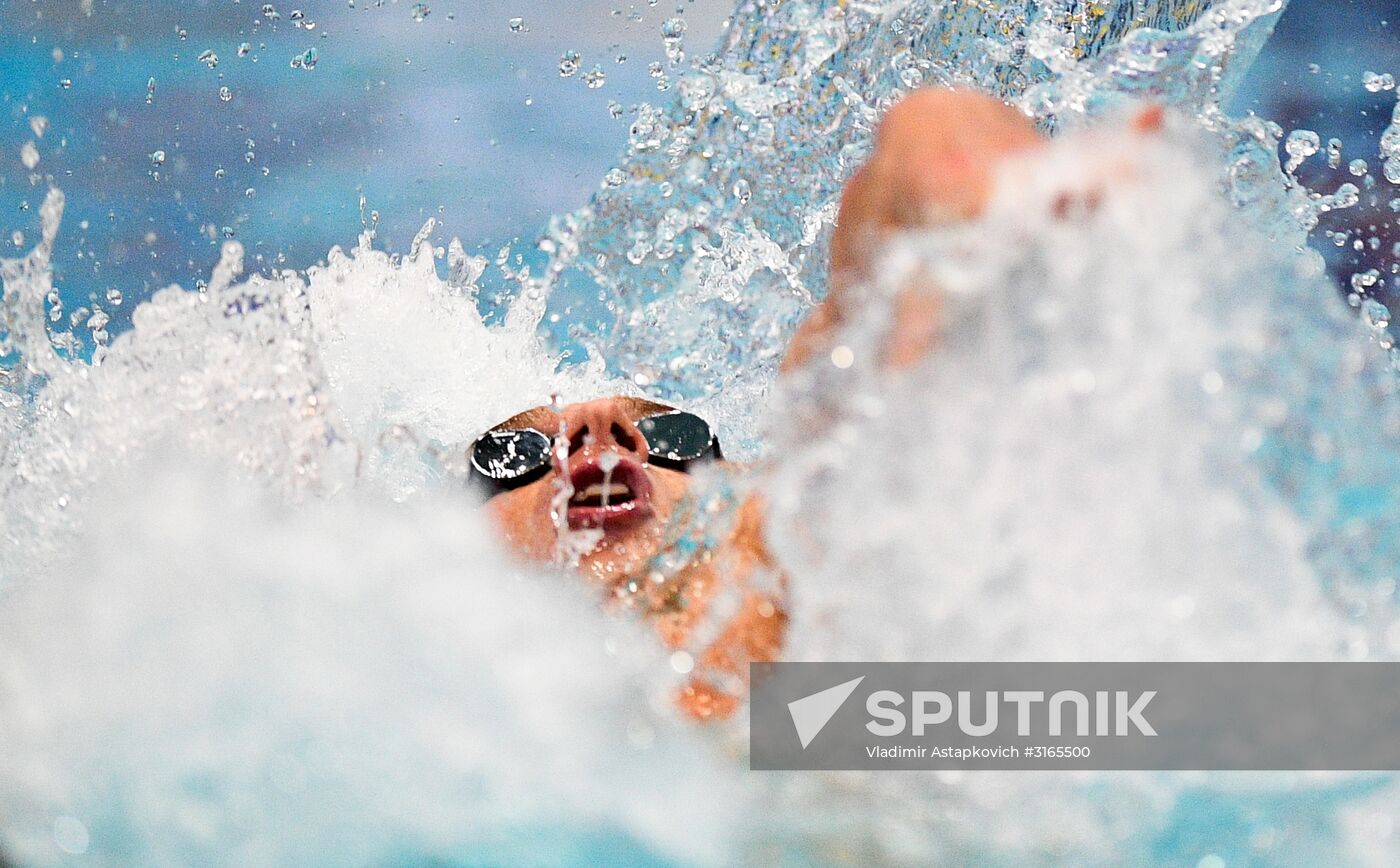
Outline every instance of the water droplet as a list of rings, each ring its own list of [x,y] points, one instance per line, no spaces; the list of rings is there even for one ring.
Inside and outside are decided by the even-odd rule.
[[[105,297],[107,302],[111,305],[118,306],[122,304],[123,300],[123,294],[119,289],[111,288],[106,291]]]
[[[246,57],[252,50],[251,44],[247,42],[242,42],[237,49],[237,56],[240,58]]]
[[[924,75],[918,65],[918,61],[910,51],[900,51],[890,61],[891,67],[895,70],[903,86],[913,89],[918,87],[923,83]]]
[[[40,161],[40,156],[34,142],[27,142],[21,147],[20,154],[20,158],[22,163],[26,169],[32,170],[37,166]]]
[[[156,90],[156,79],[152,77],[148,79],[146,87],[147,92],[146,101],[148,105],[153,103],[154,97]]]
[[[608,103],[608,110],[611,117],[615,119],[622,117],[624,111],[622,105],[613,100]]]
[[[262,7],[262,13],[265,18],[276,20],[276,19],[280,19],[280,15],[276,10],[273,4],[264,4]]]
[[[580,78],[589,89],[598,89],[604,86],[606,82],[606,74],[600,66],[596,65]]]
[[[572,50],[568,50],[561,57],[559,65],[559,73],[561,77],[569,77],[574,75],[579,69],[581,58],[579,52]]]
[[[669,659],[670,664],[673,670],[682,675],[690,673],[694,668],[694,659],[692,655],[685,651],[677,651],[672,653]]]
[[[685,56],[681,43],[682,38],[686,30],[686,24],[683,18],[675,17],[666,20],[662,25],[661,30],[665,52],[668,61],[673,67],[681,64]]]
[[[1354,184],[1346,183],[1341,185],[1331,197],[1330,208],[1335,209],[1343,209],[1353,207],[1360,201],[1358,188]]]
[[[36,115],[30,118],[30,127],[35,136],[39,138],[43,137],[48,127],[48,121],[46,117]]]
[[[524,19],[521,17],[514,17],[509,20],[508,25],[511,32],[518,33],[528,32],[528,28],[525,23]]]
[[[1327,161],[1330,168],[1339,168],[1342,156],[1342,143],[1340,139],[1334,137],[1329,139],[1327,146]]]
[[[23,245],[24,241],[24,236],[23,232],[19,230],[15,230],[11,236],[11,240],[14,246],[19,247]]]
[[[1374,330],[1382,330],[1388,327],[1390,320],[1390,311],[1385,305],[1374,299],[1369,298],[1362,302],[1362,313],[1368,326]]]
[[[245,197],[251,199],[255,197],[256,193],[255,188],[251,187],[247,187],[244,192]]]
[[[741,178],[734,183],[732,190],[734,197],[739,201],[741,205],[745,205],[750,201],[751,195],[751,190],[749,182],[745,179]]]
[[[686,31],[686,23],[684,19],[679,17],[673,17],[664,21],[661,27],[661,34],[663,39],[670,40],[681,39]]]
[[[87,853],[90,843],[90,835],[85,825],[75,817],[64,815],[56,818],[53,823],[52,834],[55,845],[65,853],[73,855],[81,855]]]
[[[1365,175],[1369,168],[1366,160],[1358,158],[1351,161],[1348,166],[1349,173],[1357,177]]]
[[[64,89],[70,89],[73,83],[71,79],[64,78],[60,80],[59,85]]]
[[[411,9],[411,16],[413,21],[421,23],[430,15],[431,9],[426,3],[416,3]]]
[[[229,87],[225,86],[221,86],[219,89],[219,97],[222,102],[229,102],[234,97]]]
[[[604,176],[604,181],[606,186],[615,188],[621,186],[625,180],[625,175],[621,169],[617,168],[612,168]]]
[[[216,53],[210,49],[205,49],[198,57],[199,62],[204,63],[210,70],[218,66],[219,59]]]
[[[157,149],[149,155],[152,165],[159,166],[165,162],[166,158],[166,152],[162,149]]]
[[[1298,129],[1290,132],[1285,143],[1285,151],[1291,155],[1306,157],[1318,152],[1320,144],[1320,138],[1315,131]]]
[[[1306,158],[1318,152],[1321,144],[1319,135],[1315,131],[1299,129],[1290,132],[1285,142],[1284,147],[1290,158],[1285,168],[1286,171],[1291,172],[1297,169]]]
[[[1352,275],[1350,279],[1350,284],[1353,290],[1363,294],[1371,287],[1375,286],[1379,279],[1379,272],[1373,268]]]
[[[1372,92],[1378,92],[1395,89],[1396,84],[1394,76],[1390,73],[1378,74],[1368,70],[1363,73],[1362,78],[1363,85],[1366,90]]]
[[[289,65],[293,68],[297,68],[308,70],[314,69],[318,61],[318,52],[316,48],[312,47],[302,53],[292,58]]]

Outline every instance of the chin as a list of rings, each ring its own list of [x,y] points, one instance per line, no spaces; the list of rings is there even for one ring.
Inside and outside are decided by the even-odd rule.
[[[606,568],[613,572],[639,572],[648,561],[661,551],[666,523],[654,516],[624,527],[605,529],[603,535],[595,547],[581,559],[581,565],[591,568]]]

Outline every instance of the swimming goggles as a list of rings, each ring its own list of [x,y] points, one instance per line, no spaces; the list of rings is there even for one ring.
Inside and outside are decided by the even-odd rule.
[[[527,428],[491,429],[475,441],[470,450],[470,475],[473,483],[482,487],[488,497],[529,484],[544,476],[551,467],[552,439],[537,429]],[[694,461],[723,458],[718,440],[707,422],[698,416],[681,410],[668,410],[642,418],[635,423],[648,443],[648,464],[683,471]]]

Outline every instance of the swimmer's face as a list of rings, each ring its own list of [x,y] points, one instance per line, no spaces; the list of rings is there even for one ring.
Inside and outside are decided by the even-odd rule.
[[[648,443],[637,422],[672,408],[639,399],[617,397],[570,405],[558,412],[542,406],[519,414],[492,430],[533,429],[553,439],[563,429],[569,437],[568,461],[553,460],[547,473],[526,485],[497,494],[488,501],[487,510],[512,547],[529,559],[548,560],[554,558],[558,535],[552,509],[566,479],[575,491],[564,508],[566,523],[573,529],[597,528],[603,532],[602,540],[579,561],[582,569],[608,584],[633,575],[661,549],[664,526],[690,485],[687,473],[648,464]]]

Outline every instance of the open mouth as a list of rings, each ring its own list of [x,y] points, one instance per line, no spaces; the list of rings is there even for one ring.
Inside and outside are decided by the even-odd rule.
[[[652,516],[651,483],[641,465],[634,460],[611,452],[570,466],[570,481],[574,491],[567,508],[567,517],[571,528],[610,528],[638,522]],[[605,457],[610,464],[613,457],[617,459],[609,471],[605,469]]]

